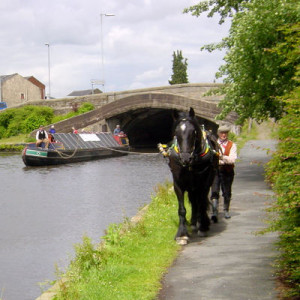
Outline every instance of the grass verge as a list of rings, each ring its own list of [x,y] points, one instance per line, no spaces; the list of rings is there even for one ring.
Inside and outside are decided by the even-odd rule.
[[[156,190],[156,195],[152,197],[152,201],[143,217],[137,224],[132,224],[126,220],[120,225],[113,224],[108,228],[107,233],[104,237],[104,243],[95,246],[88,237],[84,237],[82,244],[75,245],[75,257],[70,264],[67,272],[63,276],[68,280],[60,284],[60,288],[54,299],[58,300],[99,299],[154,299],[160,288],[160,282],[164,274],[175,258],[180,248],[174,241],[178,221],[177,210],[177,201],[171,183],[163,185],[159,185]]]
[[[20,153],[21,153],[24,148],[24,144],[23,146],[22,144],[30,142],[34,142],[36,140],[33,138],[28,136],[28,134],[19,134],[21,135],[14,136],[7,138],[0,139],[0,152],[8,152],[15,153],[13,152]]]

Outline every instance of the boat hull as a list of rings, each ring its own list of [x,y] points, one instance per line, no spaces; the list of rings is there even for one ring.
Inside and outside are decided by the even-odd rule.
[[[116,140],[110,133],[90,134],[75,134],[67,133],[69,134],[60,133],[58,134],[53,134],[55,141],[50,144],[48,149],[40,147],[36,147],[35,143],[27,144],[22,153],[22,157],[23,161],[26,166],[38,166],[55,165],[73,163],[99,159],[120,156],[128,154],[129,146],[127,137],[123,137],[122,140]]]
[[[38,166],[55,165],[73,163],[86,161],[119,156],[127,155],[126,151],[126,147],[122,147],[122,151],[120,153],[117,148],[116,150],[98,149],[94,149],[73,151],[57,150],[57,151],[42,149],[24,149],[22,156],[23,161],[26,166]]]

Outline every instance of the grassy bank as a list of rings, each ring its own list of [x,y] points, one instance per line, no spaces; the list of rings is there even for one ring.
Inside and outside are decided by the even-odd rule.
[[[46,125],[52,124],[84,113],[95,108],[91,103],[84,103],[80,106],[67,114],[55,116],[53,109],[48,107],[26,106],[19,108],[14,108],[8,109],[0,113],[0,152],[21,152],[24,147],[19,145],[30,142],[34,142],[35,138],[30,137],[29,133],[38,128],[41,124]]]
[[[126,220],[120,225],[113,224],[108,228],[107,233],[104,237],[104,243],[97,245],[93,245],[88,237],[83,237],[83,243],[75,246],[76,255],[64,276],[68,282],[60,284],[60,290],[56,296],[56,300],[66,299],[70,300],[87,299],[154,299],[159,290],[161,278],[176,256],[180,247],[175,243],[174,238],[178,221],[177,210],[177,199],[170,184],[158,186],[156,193],[142,218],[137,224],[132,224]]]
[[[47,125],[79,115],[94,109],[93,105],[89,103],[84,103],[79,107],[74,108],[72,112],[68,113],[69,114],[55,116],[53,108],[42,106],[26,106],[18,108],[10,108],[0,113],[0,139],[7,138],[24,134],[28,134],[39,127],[42,124]]]

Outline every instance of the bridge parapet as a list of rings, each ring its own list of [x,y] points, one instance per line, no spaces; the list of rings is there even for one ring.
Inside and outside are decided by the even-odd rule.
[[[29,101],[25,104],[19,106],[30,105],[45,106],[52,107],[56,114],[62,114],[70,112],[76,105],[80,106],[82,103],[87,102],[91,103],[96,107],[94,108],[99,108],[112,102],[133,96],[148,93],[158,93],[178,95],[188,98],[199,100],[204,100],[215,103],[220,101],[222,98],[222,96],[203,96],[210,90],[221,86],[221,84],[209,83],[195,83],[193,84],[182,84],[166,86],[147,88],[132,90],[116,92],[110,92],[98,94],[76,97],[71,97],[59,99]]]

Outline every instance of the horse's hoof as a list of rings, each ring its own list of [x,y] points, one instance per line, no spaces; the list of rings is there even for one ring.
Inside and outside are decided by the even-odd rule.
[[[212,216],[211,219],[214,223],[218,223],[218,219],[217,216]]]
[[[189,238],[186,236],[182,236],[184,237],[177,237],[176,239],[176,243],[179,245],[187,245],[188,243]]]
[[[201,237],[207,237],[208,235],[207,231],[200,231],[199,229],[198,234],[198,236]]]

